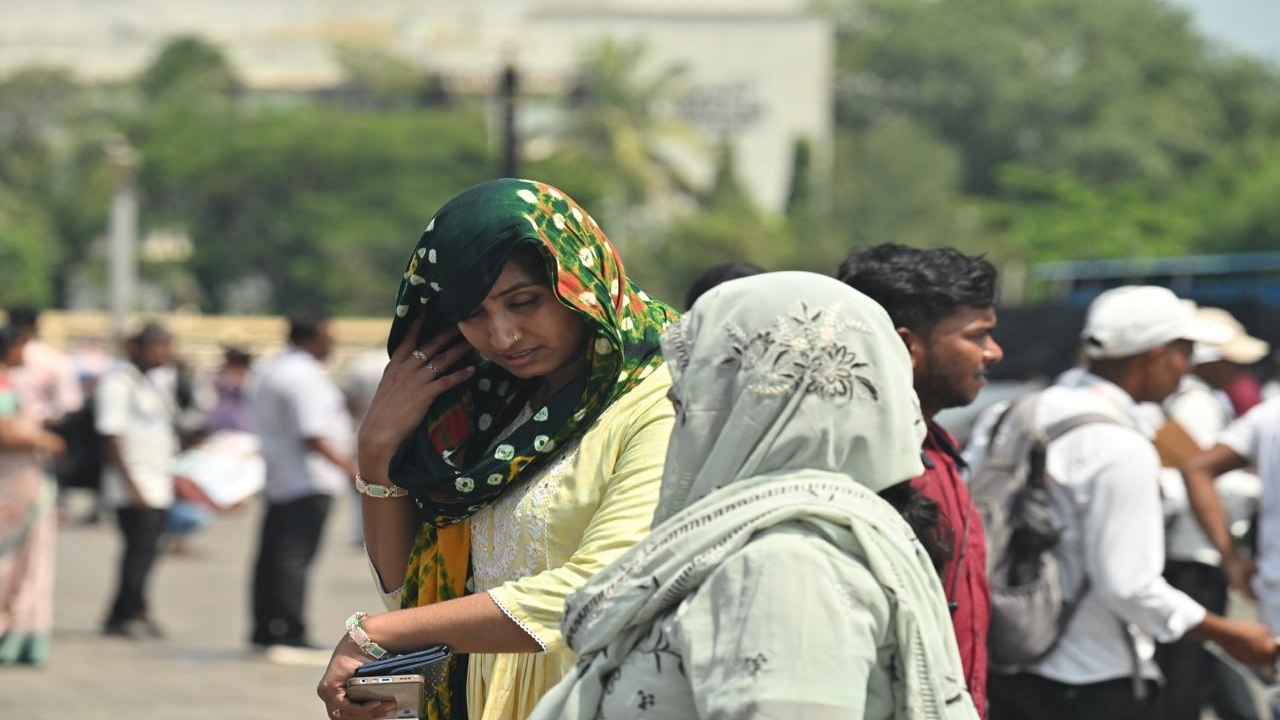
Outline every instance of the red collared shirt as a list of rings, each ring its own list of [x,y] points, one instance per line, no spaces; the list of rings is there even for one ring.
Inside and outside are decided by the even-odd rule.
[[[942,580],[947,599],[952,609],[952,618],[967,684],[980,716],[986,718],[987,636],[990,614],[990,596],[985,574],[986,566],[985,536],[980,518],[961,474],[963,465],[953,437],[942,427],[930,421],[921,456],[926,466],[925,473],[913,481],[914,486],[938,505],[953,538],[953,555],[944,567]]]

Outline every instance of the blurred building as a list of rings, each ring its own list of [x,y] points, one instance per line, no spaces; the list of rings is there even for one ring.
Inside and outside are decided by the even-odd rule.
[[[764,209],[781,210],[787,194],[794,142],[803,139],[813,144],[815,158],[827,158],[831,140],[834,38],[830,21],[807,10],[805,0],[364,0],[357,2],[328,0],[6,0],[0,4],[0,75],[30,64],[66,66],[84,80],[106,82],[129,78],[147,65],[165,43],[177,35],[196,35],[220,45],[250,90],[318,92],[343,81],[332,49],[344,43],[385,49],[440,74],[447,87],[456,92],[491,93],[504,63],[515,62],[528,92],[569,92],[578,73],[575,63],[584,49],[608,38],[646,43],[646,60],[655,71],[678,64],[686,67],[689,94],[674,111],[700,130],[711,145],[729,137],[733,144],[742,183]],[[704,161],[687,167],[695,181],[710,179],[711,166]]]

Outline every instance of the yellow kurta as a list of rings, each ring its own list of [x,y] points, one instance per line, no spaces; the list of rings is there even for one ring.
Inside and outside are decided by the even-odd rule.
[[[473,578],[476,592],[488,592],[498,606],[542,645],[545,653],[470,655],[467,698],[470,720],[524,720],[540,698],[570,670],[575,658],[562,639],[559,626],[567,596],[579,589],[585,581],[648,534],[658,495],[663,466],[674,417],[666,396],[671,379],[664,366],[608,408],[577,443],[541,472],[513,487],[499,501],[471,517]]]

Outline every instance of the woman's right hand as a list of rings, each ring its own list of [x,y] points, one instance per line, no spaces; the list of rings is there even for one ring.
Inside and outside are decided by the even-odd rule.
[[[396,712],[396,703],[391,701],[377,701],[355,702],[347,698],[346,683],[360,665],[370,660],[348,636],[344,636],[335,648],[325,672],[317,687],[317,694],[325,705],[327,717],[339,720],[367,720],[388,717]]]
[[[392,354],[369,406],[359,432],[359,453],[361,470],[369,475],[369,481],[383,480],[381,476],[397,447],[419,424],[436,398],[472,377],[476,368],[471,365],[456,369],[452,367],[472,349],[464,342],[458,342],[461,334],[453,328],[441,333],[419,348],[415,345],[425,313],[410,325],[401,343]]]

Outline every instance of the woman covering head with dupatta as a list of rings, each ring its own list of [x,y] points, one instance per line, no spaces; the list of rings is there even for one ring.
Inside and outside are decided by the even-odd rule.
[[[65,444],[61,437],[42,428],[40,411],[21,402],[28,394],[23,393],[13,370],[22,364],[24,341],[12,327],[0,327],[0,665],[44,665],[49,661],[52,635],[57,522],[55,501],[56,486],[46,469],[49,460],[65,452]]]
[[[429,690],[424,717],[497,720],[526,718],[541,696],[571,669],[573,658],[558,629],[566,597],[649,531],[674,413],[664,397],[670,385],[658,338],[677,315],[631,283],[611,242],[592,218],[564,193],[543,183],[505,178],[473,187],[447,202],[431,219],[410,257],[401,281],[388,346],[390,359],[359,434],[359,463],[366,546],[375,578],[392,613],[352,616],[318,689],[330,718],[379,718],[389,704],[351,702],[343,689],[356,667],[385,652],[398,654],[444,643],[457,653],[448,678]]]
[[[789,271],[732,281],[708,292],[662,339],[672,378],[676,416],[653,533],[570,597],[561,627],[567,642],[581,657],[576,671],[548,694],[532,716],[533,720],[743,718],[794,719],[977,718],[964,681],[945,598],[930,555],[917,536],[931,537],[931,528],[905,519],[916,500],[907,481],[921,471],[919,448],[925,429],[913,388],[911,362],[886,312],[868,297],[829,277]]]

